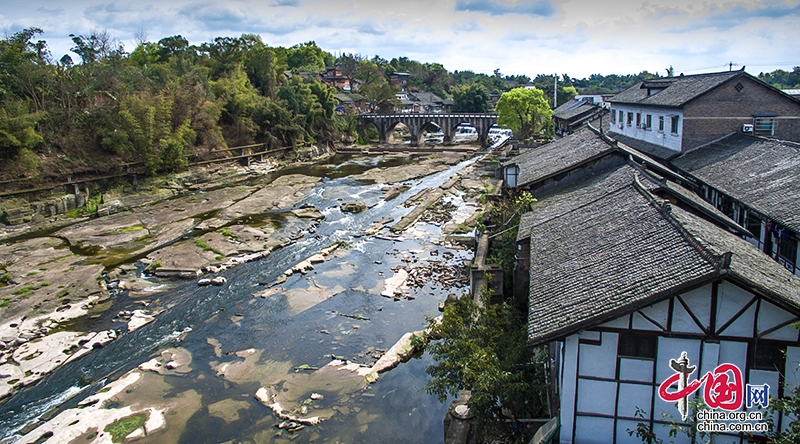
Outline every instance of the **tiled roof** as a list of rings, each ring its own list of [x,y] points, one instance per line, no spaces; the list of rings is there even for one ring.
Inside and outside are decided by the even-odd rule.
[[[533,196],[538,200],[531,205],[531,211],[526,213],[521,216],[517,239],[518,242],[529,238],[531,233],[531,227],[541,224],[570,212],[631,185],[635,167],[625,164],[598,174],[593,175],[579,181],[566,188],[553,190],[541,195]],[[641,181],[648,189],[658,189],[659,183],[643,175]]]
[[[641,152],[660,159],[667,160],[674,158],[682,154],[678,151],[671,150],[662,146],[641,140],[615,133],[611,133],[610,137]]]
[[[714,226],[705,221],[680,210],[674,210],[673,214],[680,224],[707,249],[718,255],[731,252],[731,260],[728,269],[729,275],[770,298],[774,299],[794,307],[800,307],[800,279],[746,241]]]
[[[524,186],[538,182],[573,168],[583,163],[614,151],[616,149],[605,142],[588,128],[583,128],[572,134],[544,145],[527,151],[509,160],[505,165],[514,164],[520,167],[518,182],[518,186]]]
[[[531,261],[528,336],[530,345],[539,344],[609,320],[626,312],[652,303],[678,291],[710,280],[720,275],[725,258],[712,256],[681,232],[662,207],[652,201],[632,183],[627,186],[567,213],[532,226],[530,241]]]
[[[734,221],[698,195],[690,190],[669,180],[662,182],[662,189],[679,199],[683,204],[695,209],[706,217],[725,227],[742,234],[753,235],[743,227]]]
[[[622,103],[655,106],[681,107],[686,103],[699,96],[732,79],[747,74],[740,70],[724,72],[651,79],[641,82],[612,97],[608,101],[614,103]],[[660,91],[648,96],[648,88],[666,88]]]
[[[604,181],[618,183],[620,187],[577,206],[567,197],[556,194],[549,210],[551,215],[534,220],[527,216],[530,232],[531,258],[528,336],[530,345],[541,344],[602,323],[701,284],[725,277],[736,280],[767,296],[800,309],[800,280],[747,242],[690,213],[652,196],[648,190],[652,185],[639,186],[631,168],[617,170]],[[632,181],[626,186],[622,186],[625,176]]]
[[[553,111],[553,117],[565,120],[569,120],[587,114],[598,111],[601,109],[598,105],[585,101],[575,101],[573,100],[560,106]]]
[[[687,153],[673,160],[672,164],[703,182],[762,214],[767,216],[795,232],[800,232],[800,145],[795,143],[737,134]]]
[[[436,95],[432,93],[426,92],[412,92],[407,94],[423,104],[438,103],[442,103],[442,99]]]

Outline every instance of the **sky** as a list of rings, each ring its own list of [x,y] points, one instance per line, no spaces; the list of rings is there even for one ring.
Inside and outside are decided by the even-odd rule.
[[[56,59],[69,53],[76,62],[80,59],[68,51],[72,45],[69,34],[84,35],[103,30],[123,44],[129,53],[135,48],[137,37],[152,41],[179,34],[195,44],[211,41],[216,37],[236,37],[246,33],[259,34],[266,45],[287,47],[314,40],[320,48],[334,54],[351,53],[385,58],[404,57],[424,63],[441,63],[449,71],[468,71],[490,74],[497,69],[504,75],[566,74],[573,78],[584,78],[594,74],[635,74],[645,70],[664,75],[671,65],[677,73],[693,74],[728,70],[731,66],[755,74],[800,66],[800,0],[664,1],[619,0],[283,0],[102,0],[0,0],[0,29],[8,35],[28,27],[38,27]]]

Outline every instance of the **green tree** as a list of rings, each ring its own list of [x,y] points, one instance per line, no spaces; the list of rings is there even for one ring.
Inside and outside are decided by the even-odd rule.
[[[516,88],[502,94],[495,108],[498,114],[498,124],[512,129],[520,140],[527,139],[537,132],[547,129],[551,122],[552,111],[541,90],[534,88]]]
[[[5,101],[0,108],[0,158],[5,159],[10,159],[15,157],[25,151],[30,152],[43,142],[43,138],[35,129],[38,120],[42,117],[40,113],[33,113],[29,112],[25,103],[21,101]]]
[[[325,69],[326,63],[326,55],[322,49],[318,47],[314,41],[310,41],[302,44],[295,45],[288,49],[286,57],[288,68],[295,72],[319,72]]]
[[[446,305],[441,323],[431,320],[429,324],[433,337],[442,338],[431,342],[428,349],[437,363],[428,367],[427,372],[431,377],[426,387],[427,392],[436,395],[441,402],[446,401],[448,395],[456,396],[461,390],[469,390],[472,396],[467,404],[477,420],[480,438],[487,441],[493,438],[509,438],[512,434],[512,426],[507,420],[515,421],[524,418],[539,418],[547,415],[546,378],[544,372],[545,355],[543,351],[535,352],[527,346],[527,316],[510,302],[488,305],[488,295],[484,295],[485,308],[481,309],[469,296],[464,295],[456,303]]]
[[[454,102],[453,109],[454,112],[479,113],[489,112],[491,109],[489,102],[489,93],[485,86],[478,83],[472,83],[467,85],[453,87],[451,90]]]

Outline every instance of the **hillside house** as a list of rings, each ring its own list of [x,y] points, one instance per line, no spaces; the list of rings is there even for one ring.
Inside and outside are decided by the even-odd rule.
[[[359,94],[338,93],[333,95],[337,102],[336,112],[344,112],[347,108],[359,112],[364,112],[367,108],[367,102],[365,97]]]
[[[336,88],[346,91],[358,91],[358,81],[349,77],[344,75],[342,71],[341,65],[337,64],[333,66],[326,66],[325,70],[321,73],[319,75],[318,79],[329,87]]]
[[[611,119],[610,136],[645,153],[661,159],[669,159],[736,132],[743,131],[774,138],[800,142],[800,101],[748,74],[743,70],[726,72],[647,79],[610,98]]]

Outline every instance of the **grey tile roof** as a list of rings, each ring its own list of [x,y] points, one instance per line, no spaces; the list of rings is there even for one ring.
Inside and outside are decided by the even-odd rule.
[[[437,103],[442,103],[443,100],[435,94],[427,92],[414,92],[412,93],[408,93],[409,97],[424,104]]]
[[[800,145],[795,143],[737,134],[694,150],[672,160],[674,166],[758,212],[765,215],[796,232],[800,232]]]
[[[533,184],[573,168],[583,163],[615,151],[614,147],[605,142],[588,128],[583,128],[572,134],[544,145],[527,151],[509,160],[505,165],[514,164],[520,167],[518,182],[518,186],[522,187]]]
[[[598,111],[601,109],[598,105],[585,101],[575,101],[573,100],[560,106],[553,111],[553,117],[565,120],[568,120]]]
[[[744,71],[733,71],[651,79],[641,82],[607,100],[612,103],[622,103],[654,106],[681,107],[688,102],[732,79],[740,76],[747,75]],[[666,88],[648,97],[648,88]]]
[[[608,135],[618,141],[636,150],[662,160],[668,160],[676,157],[680,155],[680,152],[668,149],[662,146],[612,132]]]
[[[746,234],[753,237],[749,231],[734,221],[698,195],[690,190],[676,183],[667,180],[662,182],[662,188],[668,193],[674,196],[684,204],[689,206],[721,225],[741,234]]]
[[[800,279],[746,241],[714,226],[703,220],[680,210],[674,210],[673,214],[682,226],[706,248],[717,255],[731,253],[728,275],[771,299],[776,300],[792,307],[797,311],[800,306]]]
[[[681,290],[719,277],[725,258],[710,255],[680,231],[659,205],[653,203],[632,184],[625,187],[560,216],[532,226],[530,240],[531,258],[528,336],[530,345],[539,344],[609,320],[634,309],[648,305]]]
[[[522,215],[518,231],[517,242],[530,238],[531,228],[580,208],[603,197],[616,192],[623,188],[631,186],[633,175],[636,169],[630,165],[624,164],[617,167],[585,178],[566,188],[549,191],[543,195],[533,196],[538,200],[531,205],[531,211]],[[659,183],[643,175],[641,181],[648,189],[655,189],[659,187]]]
[[[529,215],[531,255],[528,339],[530,345],[537,345],[594,326],[679,293],[694,286],[726,277],[737,281],[774,300],[778,300],[800,312],[800,280],[747,242],[688,212],[653,197],[647,190],[651,185],[638,186],[636,179],[623,186],[578,206],[558,195],[552,197],[561,199],[550,210],[551,216],[535,220]],[[627,179],[632,177],[631,169],[621,169],[613,174],[627,173]],[[621,186],[625,176],[621,175],[615,178]]]

